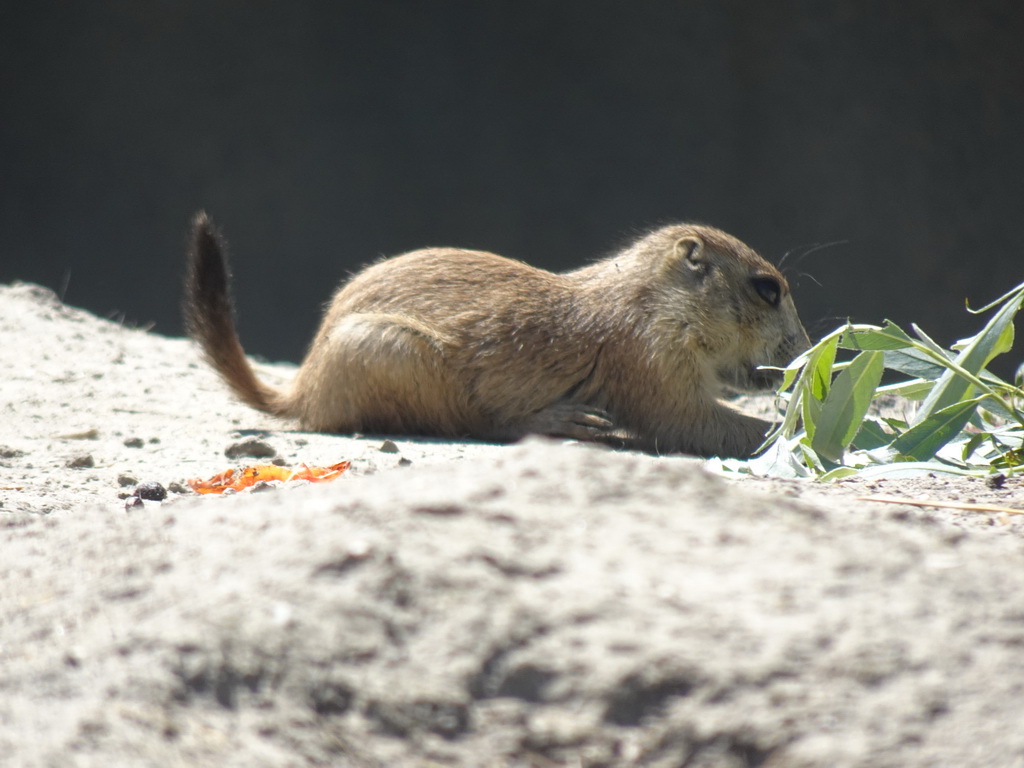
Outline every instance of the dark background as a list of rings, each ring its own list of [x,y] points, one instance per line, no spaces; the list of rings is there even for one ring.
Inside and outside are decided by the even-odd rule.
[[[364,261],[432,244],[488,249],[555,269],[571,267],[608,253],[645,228],[675,221],[699,220],[725,228],[777,262],[786,253],[800,311],[813,336],[844,320],[917,322],[945,344],[981,326],[962,309],[965,298],[982,305],[1024,279],[1021,233],[1024,193],[1024,2],[1008,1],[603,2],[595,0],[415,3],[378,0],[265,2],[93,0],[89,2],[3,2],[0,11],[0,283],[20,278],[52,287],[73,305],[172,335],[181,332],[178,307],[186,226],[193,211],[205,206],[232,243],[242,339],[248,350],[275,359],[298,360],[337,281]]]

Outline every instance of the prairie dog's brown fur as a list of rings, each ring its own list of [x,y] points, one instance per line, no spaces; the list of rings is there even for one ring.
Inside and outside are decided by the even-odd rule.
[[[255,376],[235,333],[224,244],[208,217],[202,212],[194,218],[185,301],[186,325],[210,362],[239,398],[256,409],[297,421],[309,431],[428,435],[507,441],[532,433],[596,440],[617,438],[646,451],[732,456],[751,455],[770,426],[719,401],[724,389],[747,391],[768,389],[779,377],[756,366],[785,364],[810,345],[783,276],[750,248],[721,230],[695,224],[660,228],[611,257],[574,271],[558,275],[489,253],[446,248],[420,250],[373,264],[339,288],[292,384],[283,391],[267,386]]]

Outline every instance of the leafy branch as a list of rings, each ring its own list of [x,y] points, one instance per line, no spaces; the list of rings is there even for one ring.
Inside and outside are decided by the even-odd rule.
[[[1024,303],[1024,283],[973,314],[996,310],[979,334],[956,343],[951,350],[945,350],[914,324],[912,335],[888,320],[883,326],[847,324],[833,331],[785,368],[779,395],[787,404],[785,417],[767,437],[758,456],[749,460],[715,460],[719,470],[788,477],[815,477],[825,480],[854,475],[936,472],[975,475],[1024,470],[1024,392],[1020,372],[1014,385],[986,370],[992,359],[1012,349],[1015,317]],[[897,396],[920,403],[910,421],[870,415],[874,403],[887,396]],[[903,377],[894,383],[881,384],[886,369]]]

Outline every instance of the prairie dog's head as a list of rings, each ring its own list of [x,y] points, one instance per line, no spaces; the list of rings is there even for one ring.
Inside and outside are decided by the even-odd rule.
[[[657,274],[655,289],[656,311],[663,316],[662,331],[680,335],[676,341],[687,347],[693,356],[706,364],[706,370],[721,386],[738,391],[762,391],[773,388],[781,379],[779,372],[758,370],[761,365],[784,366],[810,346],[810,340],[798,317],[787,280],[776,268],[739,240],[718,229],[697,225],[678,225],[659,230],[644,240],[654,246]]]

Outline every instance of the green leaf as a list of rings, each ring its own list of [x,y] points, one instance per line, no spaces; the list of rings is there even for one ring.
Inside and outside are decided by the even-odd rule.
[[[915,378],[927,380],[933,382],[941,377],[948,369],[940,363],[936,362],[934,358],[915,348],[911,348],[904,350],[885,351],[885,362],[886,368],[908,375]]]
[[[963,447],[961,455],[962,460],[966,462],[979,446],[984,441],[990,437],[985,433],[976,433],[967,440]]]
[[[1024,391],[1018,385],[1013,385],[986,369],[979,374],[979,378],[991,387],[1003,390],[1008,393],[1012,393],[1018,397],[1024,397]]]
[[[839,337],[839,332],[833,332],[813,347],[810,351],[803,371],[794,389],[799,408],[797,412],[802,418],[804,429],[809,440],[813,438],[821,409],[821,404],[827,395],[831,384],[832,373]]]
[[[864,468],[859,471],[858,476],[863,479],[874,479],[883,478],[892,479],[941,473],[965,476],[983,476],[989,473],[988,468],[965,469],[943,464],[937,461],[928,462],[900,462],[870,466]]]
[[[806,394],[801,399],[801,413],[803,421],[804,430],[807,436],[808,441],[813,440],[822,408],[822,403],[812,395]]]
[[[934,385],[933,381],[926,381],[919,379],[914,380],[899,382],[878,387],[875,392],[876,398],[888,395],[893,396],[899,396],[911,400],[918,400],[922,399],[930,392]]]
[[[764,453],[743,462],[749,467],[748,471],[755,475],[788,478],[806,477],[811,474],[807,468],[800,463],[794,450],[789,441],[781,439],[774,442]]]
[[[1017,286],[998,298],[986,305],[977,309],[971,309],[968,302],[965,303],[967,311],[973,314],[981,314],[1001,304],[1005,301],[1012,298],[1015,294],[1024,295],[1024,282]]]
[[[757,452],[761,453],[782,440],[789,441],[797,433],[802,417],[806,416],[804,404],[805,397],[814,397],[807,394],[812,390],[813,377],[812,373],[817,368],[823,355],[834,357],[835,344],[839,336],[846,330],[846,326],[833,331],[816,344],[796,358],[786,369],[783,383],[778,392],[783,395],[788,386],[792,387],[784,419],[767,436]],[[812,431],[816,418],[804,424],[810,423]]]
[[[815,473],[820,475],[836,466],[832,463],[825,464],[822,459],[805,441],[801,440],[796,444],[796,448],[800,453],[806,466],[810,468]]]
[[[819,401],[824,401],[830,388],[832,376],[832,370],[835,360],[837,346],[839,341],[838,337],[833,337],[822,344],[820,350],[811,360],[811,365],[809,369],[809,392]]]
[[[1010,450],[994,459],[991,463],[993,468],[1005,470],[1012,470],[1024,465],[1024,454],[1019,450]]]
[[[951,359],[952,355],[936,342],[921,328],[916,324],[912,323],[911,326],[915,333],[919,338],[921,342],[937,356],[941,359]],[[920,347],[920,343],[916,346]]]
[[[911,427],[892,443],[892,448],[908,460],[925,461],[932,458],[945,445],[960,434],[980,403],[984,398],[980,397],[955,403],[941,410]]]
[[[882,427],[881,423],[874,419],[865,419],[859,430],[851,442],[851,446],[859,450],[871,451],[889,444],[893,439],[894,435],[888,432]]]
[[[853,327],[843,335],[841,345],[844,349],[859,350],[899,350],[914,346],[914,340],[896,324],[887,319],[882,327]]]
[[[1024,419],[1021,413],[1012,409],[1008,404],[997,398],[993,398],[989,397],[984,400],[980,409],[987,414],[989,423],[993,423],[998,420],[1024,423]]]
[[[843,453],[859,429],[870,405],[874,391],[880,382],[884,367],[884,360],[882,351],[865,351],[860,353],[836,379],[822,406],[811,447],[819,456],[833,462],[841,461]]]
[[[851,467],[841,466],[827,472],[817,479],[821,482],[828,482],[852,476],[859,474],[861,470]]]
[[[882,420],[890,427],[900,433],[908,429],[909,425],[905,420],[894,418],[883,417]]]
[[[933,390],[925,400],[915,419],[915,423],[920,423],[943,410],[970,397],[975,385],[982,383],[976,378],[991,359],[1011,348],[1014,334],[1013,320],[1024,300],[1024,284],[1008,295],[1007,299],[978,335],[971,338],[936,384]]]
[[[789,389],[807,362],[809,351],[806,351],[798,356],[783,369],[783,379],[778,388],[778,392],[783,392]]]

